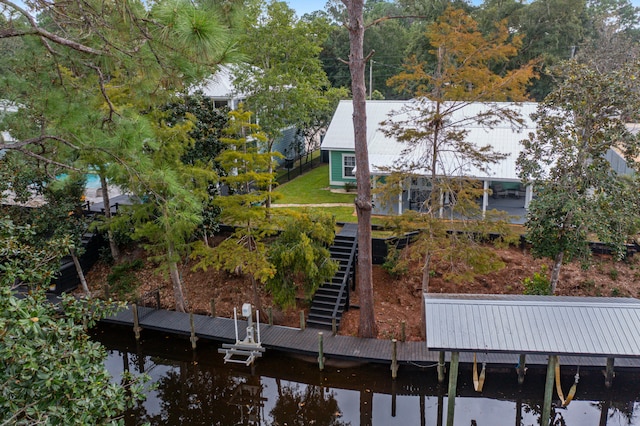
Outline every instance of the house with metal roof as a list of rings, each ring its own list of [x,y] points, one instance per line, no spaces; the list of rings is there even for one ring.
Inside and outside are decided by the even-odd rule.
[[[221,65],[216,73],[207,78],[200,84],[190,89],[190,93],[194,93],[199,90],[204,96],[213,100],[216,108],[228,107],[231,111],[237,109],[241,103],[245,101],[251,94],[241,92],[234,84],[235,75],[238,67],[233,65]],[[299,133],[296,127],[290,127],[282,130],[281,136],[276,139],[271,151],[280,153],[285,157],[274,160],[281,165],[288,159],[292,160],[306,154],[306,148],[302,137]],[[256,67],[255,72],[260,72]]]
[[[231,111],[237,109],[240,103],[246,99],[247,95],[239,92],[233,83],[234,66],[221,65],[216,73],[206,79],[200,84],[190,89],[191,95],[197,91],[201,91],[205,97],[212,99],[214,101],[216,108],[228,107]]]
[[[505,158],[483,169],[461,161],[457,153],[443,150],[440,154],[437,175],[463,178],[479,181],[485,193],[479,202],[483,212],[493,209],[504,211],[516,218],[514,222],[523,223],[529,203],[534,195],[532,188],[523,186],[518,176],[516,161],[522,149],[520,141],[536,130],[536,123],[530,118],[539,104],[530,102],[520,103],[478,103],[464,105],[447,118],[452,123],[461,123],[459,129],[466,132],[466,140],[479,148],[488,146],[495,152],[505,154]],[[407,145],[386,134],[381,123],[385,121],[405,122],[417,117],[418,111],[412,104],[425,101],[411,100],[407,101],[367,101],[367,140],[370,168],[373,184],[383,179],[399,161],[419,163],[424,154],[419,148],[407,149]],[[340,101],[321,146],[329,160],[330,186],[336,188],[343,187],[351,182],[355,184],[355,160],[352,101]],[[420,210],[430,195],[428,179],[420,178],[420,174],[431,174],[428,170],[413,169],[414,178],[408,179],[397,199],[392,202],[383,202],[377,197],[374,201],[374,214],[401,214],[408,210]],[[496,122],[491,125],[484,125],[473,119],[494,108],[507,108],[518,113],[523,122],[519,126],[506,120]],[[619,154],[611,150],[607,155],[615,170],[623,173],[627,165]],[[455,194],[443,194],[443,204],[446,205],[448,197]]]
[[[436,172],[440,175],[480,180],[485,190],[485,196],[480,200],[483,211],[495,208],[523,218],[532,196],[531,188],[523,187],[517,174],[516,161],[521,149],[519,141],[527,137],[528,133],[535,130],[535,125],[529,115],[536,110],[537,104],[533,103],[492,104],[476,103],[461,108],[450,117],[452,122],[464,121],[466,117],[475,116],[497,105],[518,111],[524,122],[518,129],[508,122],[499,122],[490,127],[477,124],[466,124],[463,130],[468,131],[466,139],[479,147],[489,146],[495,151],[506,154],[506,158],[490,166],[485,172],[469,164],[460,164],[455,153],[443,152]],[[373,180],[382,179],[400,161],[419,161],[422,154],[418,148],[408,152],[405,144],[384,133],[381,123],[386,120],[402,122],[410,118],[411,105],[414,101],[367,101],[367,137],[370,168]],[[351,101],[341,101],[327,130],[321,149],[328,152],[330,171],[330,186],[343,187],[347,182],[355,182],[355,155],[352,117],[353,109]],[[400,214],[408,210],[420,210],[429,193],[428,180],[417,177],[408,182],[395,203],[374,202],[374,214]],[[431,174],[424,169],[423,174]],[[411,173],[420,173],[419,169]]]

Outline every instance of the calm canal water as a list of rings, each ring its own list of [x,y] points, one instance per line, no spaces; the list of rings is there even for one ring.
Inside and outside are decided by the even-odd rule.
[[[147,390],[147,400],[126,415],[126,425],[136,425],[148,422],[153,425],[332,425],[388,425],[417,426],[446,424],[447,390],[437,386],[435,366],[415,366],[401,365],[397,380],[392,380],[388,365],[333,365],[320,372],[315,364],[291,357],[286,354],[269,351],[251,368],[236,364],[225,364],[214,343],[200,342],[196,351],[192,351],[188,341],[145,331],[141,342],[136,344],[130,329],[100,326],[95,331],[95,338],[105,345],[109,353],[106,366],[117,381],[124,370],[148,373],[156,389]],[[483,394],[473,391],[471,371],[461,367],[456,401],[455,426],[519,426],[538,425],[543,395],[544,371],[530,369],[523,386],[518,388],[515,372],[510,370],[496,371],[489,366]],[[575,400],[566,408],[554,409],[554,426],[599,426],[640,425],[640,372],[617,371],[613,389],[606,390],[601,372],[582,370]],[[565,378],[565,395],[576,371],[567,371]]]

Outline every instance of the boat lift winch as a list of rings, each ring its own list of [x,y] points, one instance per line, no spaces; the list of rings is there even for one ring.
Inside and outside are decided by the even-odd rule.
[[[249,302],[242,305],[242,314],[247,320],[246,337],[241,341],[239,338],[238,330],[237,309],[234,307],[235,336],[236,340],[235,344],[224,344],[217,351],[226,355],[224,358],[225,363],[229,362],[243,364],[247,366],[252,365],[256,358],[261,357],[265,349],[261,344],[260,333],[259,311],[256,310],[256,324],[253,323],[252,312],[252,306]]]

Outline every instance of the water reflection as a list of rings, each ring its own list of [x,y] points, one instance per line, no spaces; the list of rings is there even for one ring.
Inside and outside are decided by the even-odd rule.
[[[95,336],[110,350],[106,366],[119,381],[124,370],[135,372],[146,371],[151,377],[156,388],[148,391],[147,400],[127,414],[125,423],[130,426],[148,422],[153,425],[321,425],[331,426],[362,425],[442,425],[446,423],[447,390],[437,384],[433,365],[423,368],[402,366],[397,381],[392,381],[389,367],[384,365],[346,366],[331,366],[321,373],[316,365],[269,351],[252,368],[241,365],[225,365],[216,345],[200,342],[197,351],[192,351],[188,341],[170,338],[146,331],[142,335],[147,339],[137,344],[129,330],[114,328],[98,328]],[[474,393],[470,372],[462,370],[458,383],[459,395],[456,399],[455,425],[464,426],[520,426],[539,425],[544,381],[544,371],[530,371],[522,387],[518,387],[515,372],[511,369],[497,371],[489,369],[483,394]],[[552,425],[557,426],[640,426],[638,373],[619,371],[612,390],[606,390],[600,371],[581,371],[582,376],[576,397],[569,407],[554,409]],[[564,379],[571,381],[572,377],[568,374]]]

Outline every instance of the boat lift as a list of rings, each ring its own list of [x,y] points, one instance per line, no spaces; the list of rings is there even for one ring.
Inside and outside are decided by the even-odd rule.
[[[225,363],[229,362],[243,364],[247,366],[252,365],[256,358],[261,357],[265,349],[261,344],[260,335],[260,330],[259,311],[256,311],[256,320],[257,324],[253,324],[252,313],[252,306],[249,302],[242,305],[242,314],[247,320],[246,336],[242,342],[239,338],[238,329],[237,311],[234,307],[235,336],[236,340],[235,344],[224,344],[218,350],[219,353],[225,354],[224,361]]]

